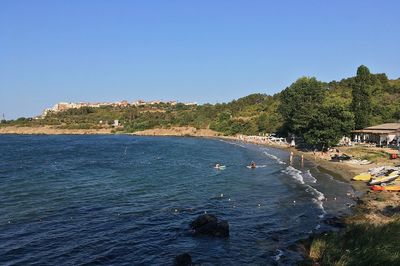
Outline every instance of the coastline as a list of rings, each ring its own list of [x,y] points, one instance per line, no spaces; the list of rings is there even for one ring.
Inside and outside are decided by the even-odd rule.
[[[252,143],[262,146],[270,147],[292,152],[297,157],[304,155],[304,159],[314,163],[320,170],[327,173],[338,180],[347,182],[351,185],[356,193],[356,206],[353,207],[351,214],[345,217],[334,217],[331,221],[333,225],[341,229],[337,232],[333,232],[313,234],[307,239],[300,242],[297,248],[298,252],[302,253],[305,259],[305,265],[314,265],[322,261],[320,257],[316,256],[315,245],[323,241],[327,242],[332,241],[328,237],[336,240],[342,237],[346,237],[346,233],[352,230],[354,226],[368,226],[372,225],[378,227],[382,224],[386,225],[398,219],[396,215],[400,213],[400,210],[395,209],[390,215],[382,211],[387,209],[391,210],[391,206],[400,206],[400,198],[399,193],[390,193],[386,192],[374,193],[368,193],[368,186],[363,182],[357,182],[351,181],[351,178],[362,171],[376,166],[378,164],[359,165],[355,165],[343,162],[332,162],[327,160],[327,157],[320,154],[315,155],[311,152],[305,152],[283,145],[268,143]],[[66,134],[77,135],[120,134],[143,136],[158,136],[199,137],[216,138],[234,141],[240,141],[237,137],[231,136],[222,136],[216,132],[209,130],[199,130],[189,127],[181,127],[166,129],[157,129],[131,133],[115,133],[110,130],[100,130],[96,129],[90,130],[79,130],[57,129],[48,126],[35,128],[29,127],[0,127],[0,134],[35,135],[33,134],[58,135]],[[366,227],[366,232],[371,229]]]
[[[289,245],[293,245],[301,237],[307,237],[309,230],[313,230],[320,220],[319,216],[324,212],[312,200],[319,198],[318,191],[304,191],[305,187],[296,181],[291,173],[284,177],[282,182],[276,179],[278,187],[270,186],[270,180],[267,175],[279,175],[289,165],[279,165],[264,155],[263,151],[268,150],[254,145],[235,145],[213,138],[201,139],[197,138],[167,137],[169,138],[138,137],[122,136],[104,136],[99,138],[95,136],[58,136],[50,137],[42,136],[30,137],[18,136],[1,138],[6,144],[9,139],[17,143],[21,146],[6,145],[12,151],[20,152],[20,147],[49,143],[49,149],[54,150],[57,156],[52,156],[44,163],[52,171],[40,171],[49,173],[51,177],[57,175],[64,181],[64,174],[59,174],[69,170],[64,168],[62,163],[69,165],[77,159],[82,163],[72,169],[72,174],[76,172],[83,176],[91,176],[91,168],[102,173],[106,173],[102,182],[106,187],[109,183],[110,175],[104,168],[112,166],[117,172],[112,171],[112,177],[126,174],[126,180],[131,180],[132,169],[137,169],[142,172],[144,168],[163,178],[159,171],[155,172],[147,165],[165,163],[167,168],[161,167],[155,169],[170,169],[170,165],[176,165],[177,169],[171,172],[172,179],[161,184],[170,183],[172,187],[176,187],[176,180],[185,180],[175,173],[180,173],[181,165],[191,165],[190,172],[197,168],[199,174],[187,176],[188,189],[192,189],[192,180],[206,180],[199,193],[200,203],[187,203],[187,193],[180,193],[180,185],[177,190],[183,200],[178,203],[174,200],[169,204],[170,195],[175,195],[166,190],[167,203],[164,207],[166,215],[166,224],[175,219],[180,226],[182,218],[188,220],[193,215],[207,211],[218,214],[223,218],[234,221],[242,221],[240,226],[234,224],[234,244],[250,236],[250,242],[244,246],[252,251],[258,247],[253,245],[254,239],[261,242],[266,241],[263,248],[256,252],[257,256],[251,256],[248,260],[267,261],[277,260],[282,256],[281,261],[301,260],[299,253],[293,251]],[[273,169],[248,170],[243,166],[252,159],[256,160],[261,167],[270,165]],[[228,164],[228,171],[220,171],[210,168],[216,158]],[[271,153],[276,155],[287,163],[288,152],[271,149]],[[276,226],[262,226],[270,220],[270,206],[274,206],[271,210],[277,218]],[[282,194],[274,191],[280,191],[294,196],[283,202],[280,198]],[[152,201],[150,192],[141,190],[139,193]],[[163,153],[169,151],[173,146],[183,153]],[[292,199],[296,201],[307,208],[299,208],[292,204]],[[153,187],[158,191],[162,191],[163,186],[154,183]],[[131,213],[128,205],[123,217],[119,218],[113,213],[116,219],[125,219],[125,213]],[[289,227],[281,224],[289,219],[293,222]],[[201,158],[206,158],[205,163],[198,166],[197,162]],[[187,228],[178,226],[178,232],[187,232]],[[189,154],[194,159],[181,158],[184,153]],[[96,183],[91,192],[97,195],[98,188]],[[97,174],[92,182],[92,178],[85,179],[92,183],[98,180]],[[98,160],[96,156],[98,152],[104,154]],[[143,180],[149,180],[148,175],[142,175]],[[99,204],[103,203],[103,196],[99,197]],[[241,232],[242,237],[236,238],[237,232]],[[96,164],[94,160],[101,161],[100,167]],[[224,198],[218,196],[220,192],[224,193]],[[131,168],[118,172],[126,166]],[[105,143],[111,150],[103,148]],[[21,165],[20,161],[15,161],[16,165]],[[71,179],[71,184],[75,184],[75,179]],[[127,186],[128,191],[132,191],[131,186]],[[174,208],[178,208],[179,213],[175,213]],[[113,203],[112,207],[121,208]],[[189,146],[180,146],[186,142]],[[108,158],[114,158],[112,164]],[[249,227],[253,222],[256,227]],[[265,197],[266,190],[270,196]],[[246,188],[245,184],[253,184]],[[230,203],[228,196],[233,198]],[[156,147],[148,149],[149,145]],[[210,177],[204,179],[204,174]],[[160,217],[157,211],[155,217]],[[120,195],[113,193],[113,197]],[[256,215],[259,219],[252,219]],[[146,203],[145,208],[150,210]],[[84,168],[87,164],[90,168]],[[215,184],[215,190],[211,185]],[[279,247],[283,253],[279,253]],[[176,154],[177,158],[171,156]],[[261,203],[262,207],[256,205]],[[290,188],[300,188],[291,190]],[[298,223],[299,219],[303,222]]]
[[[236,141],[240,141],[236,136],[224,136],[218,132],[208,129],[197,129],[193,127],[182,127],[160,128],[138,131],[133,133],[117,132],[113,132],[112,129],[63,129],[52,126],[29,127],[15,126],[2,126],[0,129],[0,135],[10,134],[11,135],[107,135],[120,134],[140,136],[157,136],[206,137],[217,138]],[[295,157],[303,155],[305,159],[311,161],[316,164],[319,169],[332,175],[339,180],[349,182],[355,190],[364,193],[369,189],[364,183],[351,182],[351,178],[355,175],[377,165],[373,164],[360,166],[347,164],[342,162],[332,162],[322,158],[319,156],[314,156],[312,152],[305,152],[282,145],[271,143],[267,143],[249,142],[251,143],[268,147],[276,148],[293,152]]]
[[[355,182],[351,181],[352,177],[364,171],[366,171],[370,168],[378,166],[376,164],[360,165],[349,164],[344,162],[334,162],[330,161],[325,157],[321,157],[318,153],[315,157],[312,152],[307,152],[298,150],[295,148],[284,145],[270,143],[248,142],[254,144],[262,146],[275,148],[288,151],[293,153],[295,157],[297,156],[301,157],[303,154],[304,159],[314,163],[316,167],[332,176],[336,179],[340,181],[349,183],[357,192],[364,193],[369,190],[365,183]],[[235,141],[240,141],[236,137],[230,136],[221,136],[217,138],[227,139]]]
[[[111,129],[63,129],[50,126],[31,127],[13,126],[2,126],[0,129],[0,135],[88,135],[113,134]]]
[[[327,218],[324,222],[338,229],[333,231],[316,232],[312,233],[308,238],[298,241],[293,249],[303,255],[303,260],[299,265],[364,265],[368,264],[375,265],[377,261],[381,262],[384,257],[388,257],[386,261],[390,265],[399,265],[400,261],[400,256],[396,255],[400,233],[400,193],[384,191],[380,192],[371,192],[365,182],[351,180],[352,177],[371,168],[379,166],[379,164],[356,165],[343,162],[333,162],[327,160],[328,157],[321,154],[314,155],[312,152],[304,152],[296,149],[281,145],[272,145],[265,143],[252,143],[258,145],[276,148],[292,152],[297,156],[304,155],[304,159],[313,162],[321,172],[327,173],[337,180],[350,184],[354,190],[354,194],[355,205],[351,207],[351,213],[344,216]],[[227,137],[232,140],[238,140],[233,137]],[[387,254],[394,254],[390,256]]]
[[[0,126],[0,135],[68,135],[103,135],[110,134],[108,135],[119,134],[129,135],[146,136],[180,136],[203,137],[219,137],[221,134],[217,132],[210,129],[197,129],[193,127],[182,127],[160,128],[144,130],[131,133],[123,132],[119,132],[112,128],[92,129],[67,129],[50,126],[29,127],[25,126]]]
[[[234,136],[224,136],[218,132],[208,129],[197,129],[193,127],[182,127],[160,128],[138,131],[133,133],[117,132],[113,132],[111,128],[109,129],[62,129],[51,126],[30,127],[10,126],[2,126],[0,129],[0,135],[4,135],[8,134],[13,135],[109,135],[118,134],[140,136],[167,136],[190,137],[200,137],[217,138],[235,141],[242,141]],[[306,152],[298,150],[295,148],[284,145],[272,143],[262,143],[254,141],[256,142],[248,142],[258,145],[276,148],[295,153],[294,156],[299,156],[304,155],[304,159],[313,162],[321,170],[331,175],[338,180],[350,183],[354,190],[361,194],[368,192],[368,187],[362,182],[356,182],[350,181],[352,177],[362,172],[366,171],[370,168],[378,166],[377,164],[360,165],[356,165],[343,162],[336,162],[328,161],[326,157],[315,155],[311,152]]]
[[[151,129],[135,132],[134,133],[114,132],[110,129],[62,129],[51,126],[31,127],[5,126],[0,127],[0,135],[4,134],[23,135],[111,135],[115,134],[139,136],[166,136],[189,137],[195,137],[216,138],[234,141],[242,141],[235,136],[224,136],[220,133],[209,129],[197,129],[193,127],[181,127],[161,128]],[[320,170],[331,175],[336,179],[350,183],[354,190],[360,195],[368,191],[368,187],[363,183],[350,181],[352,177],[359,173],[367,170],[369,168],[377,166],[375,165],[361,165],[363,166],[352,165],[342,162],[332,162],[318,156],[314,156],[312,152],[308,152],[300,151],[295,148],[280,144],[270,143],[248,142],[258,145],[275,148],[294,153],[294,156],[299,156],[304,155],[304,159],[313,162],[318,168]]]

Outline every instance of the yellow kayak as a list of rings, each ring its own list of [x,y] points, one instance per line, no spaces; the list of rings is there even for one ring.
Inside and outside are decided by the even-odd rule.
[[[372,177],[370,173],[362,173],[358,175],[356,175],[356,176],[352,178],[352,180],[359,181],[369,181],[371,178]]]

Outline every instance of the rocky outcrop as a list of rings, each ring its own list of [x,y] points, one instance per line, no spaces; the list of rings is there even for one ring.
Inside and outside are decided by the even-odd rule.
[[[218,220],[216,216],[208,214],[203,214],[205,215],[201,215],[194,220],[190,225],[191,229],[193,230],[195,235],[206,235],[216,237],[229,237],[229,225],[227,221],[223,220]]]

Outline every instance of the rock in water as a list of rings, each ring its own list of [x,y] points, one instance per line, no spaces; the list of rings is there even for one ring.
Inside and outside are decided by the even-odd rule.
[[[229,225],[227,221],[221,220],[219,221],[214,215],[206,214],[205,215],[201,215],[194,220],[190,225],[190,226],[194,231],[196,235],[207,235],[217,237],[229,237]]]
[[[175,261],[175,265],[178,266],[187,266],[192,265],[192,260],[191,255],[187,253],[183,253],[183,254],[176,256]]]
[[[199,215],[194,221],[192,221],[190,225],[192,229],[195,229],[205,225],[209,223],[217,222],[217,220],[216,216],[209,214]]]

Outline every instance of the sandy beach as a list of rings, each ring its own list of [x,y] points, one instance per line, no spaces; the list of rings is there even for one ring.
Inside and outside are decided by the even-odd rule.
[[[52,126],[28,127],[9,126],[0,127],[0,134],[9,134],[30,135],[34,135],[38,134],[43,135],[75,135],[96,134],[112,134],[111,129],[65,129],[59,128]]]
[[[20,126],[2,126],[0,129],[0,134],[9,134],[32,135],[38,134],[51,135],[66,135],[101,134],[128,134],[142,136],[182,136],[205,137],[216,137],[222,135],[218,132],[214,131],[210,129],[197,129],[193,127],[182,127],[160,128],[150,129],[136,132],[132,133],[124,133],[119,132],[115,133],[112,128],[94,129],[69,129],[59,128],[55,126],[24,127]]]
[[[133,135],[150,136],[184,136],[205,137],[216,137],[222,135],[218,132],[214,131],[210,129],[197,129],[193,127],[172,127],[170,128],[160,128],[150,129],[142,131],[139,131],[132,133]]]

